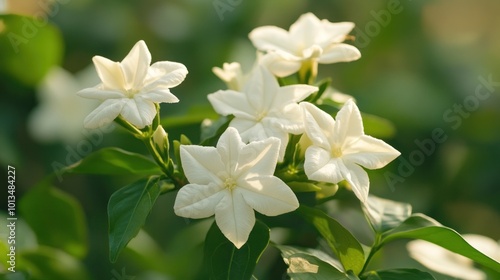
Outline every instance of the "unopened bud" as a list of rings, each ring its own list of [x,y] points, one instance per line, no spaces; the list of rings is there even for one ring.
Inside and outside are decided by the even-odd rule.
[[[168,142],[168,136],[167,134],[161,125],[159,125],[154,132],[152,136],[153,140],[154,143],[161,152],[168,152],[169,143]]]

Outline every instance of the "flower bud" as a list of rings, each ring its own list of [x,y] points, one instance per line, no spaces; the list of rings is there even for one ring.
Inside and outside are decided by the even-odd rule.
[[[152,136],[153,141],[158,151],[168,153],[169,148],[169,144],[168,135],[165,131],[161,125],[159,125],[154,132]]]

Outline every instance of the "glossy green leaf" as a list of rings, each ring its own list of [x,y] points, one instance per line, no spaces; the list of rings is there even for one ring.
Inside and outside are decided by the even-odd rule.
[[[214,146],[217,142],[221,134],[226,130],[230,123],[233,118],[232,116],[223,116],[216,120],[202,126],[201,133],[201,146]]]
[[[20,265],[20,270],[24,270],[29,271],[30,276],[29,279],[34,280],[65,280],[69,279],[74,280],[86,280],[91,279],[83,264],[72,256],[64,252],[51,247],[41,246],[35,250],[29,251],[24,251],[19,254],[18,262]]]
[[[299,213],[318,230],[322,237],[326,240],[330,247],[340,260],[346,272],[352,271],[355,274],[359,274],[363,267],[365,259],[365,255],[362,247],[358,240],[343,226],[337,221],[320,210],[301,205],[299,208]]]
[[[255,225],[251,232],[247,242],[238,250],[222,233],[214,221],[208,232],[205,240],[204,255],[204,279],[218,280],[219,279],[234,279],[243,280],[252,278],[253,271],[261,255],[268,245],[270,236],[269,234],[270,230],[263,222],[256,221]]]
[[[403,280],[401,279],[408,280],[436,280],[430,273],[422,271],[415,269],[392,269],[390,270],[371,271],[365,274],[361,279],[364,280]]]
[[[412,209],[410,204],[393,201],[376,197],[377,196],[370,195],[367,203],[362,205],[363,210],[365,214],[373,228],[377,233],[381,233],[396,227],[408,218],[411,214]]]
[[[83,209],[76,199],[60,190],[52,187],[42,187],[32,189],[24,195],[19,204],[20,211],[23,217],[36,235],[39,243],[45,245],[61,249],[77,258],[83,258],[87,252],[87,235],[86,224]]]
[[[160,193],[160,188],[158,183],[159,177],[152,177],[148,179],[143,179],[117,190],[110,198],[108,205],[109,235],[110,258],[111,262],[115,262],[121,252],[132,238],[136,236],[141,228],[144,224],[146,219],[155,203]]]
[[[287,182],[287,185],[295,192],[314,192],[319,191],[322,189],[320,187],[312,183],[308,182],[302,182],[294,181],[292,182]]]
[[[381,243],[382,245],[388,242],[399,239],[421,239],[435,244],[456,253],[471,259],[479,264],[489,268],[498,272],[500,272],[500,263],[490,258],[474,248],[468,243],[453,229],[443,226],[431,218],[421,214],[414,214],[407,219],[399,226],[382,234]]]
[[[287,275],[294,280],[313,280],[320,279],[331,280],[360,279],[353,275],[349,275],[342,271],[341,264],[330,256],[319,250],[308,248],[301,248],[292,246],[276,245],[274,246],[280,251],[284,261],[288,266]]]
[[[149,175],[161,174],[160,168],[152,161],[143,155],[130,152],[118,148],[111,147],[100,149],[72,165],[67,168],[68,172],[88,174],[117,175],[125,175],[132,174],[148,176]]]
[[[0,73],[2,72],[22,83],[29,86],[34,86],[39,83],[50,69],[61,62],[63,53],[63,44],[62,37],[58,29],[53,25],[48,22],[47,18],[43,17],[34,18],[25,16],[9,14],[0,16]]]

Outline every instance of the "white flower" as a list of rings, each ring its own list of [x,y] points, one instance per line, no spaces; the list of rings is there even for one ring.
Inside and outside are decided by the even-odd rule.
[[[255,216],[253,209],[265,215],[274,216],[293,211],[298,208],[299,204],[295,195],[285,183],[273,175],[278,157],[279,139],[272,138],[247,144],[243,143],[236,129],[228,128],[221,136],[216,147],[206,147],[191,145],[182,145],[180,149],[182,165],[186,176],[190,183],[180,189],[175,200],[174,210],[177,215],[189,218],[206,218],[215,214],[215,221],[222,232],[238,249],[245,244],[255,223]]]
[[[78,94],[82,97],[101,100],[101,105],[88,115],[84,122],[86,128],[96,128],[111,122],[120,115],[126,120],[137,127],[142,128],[151,124],[157,112],[155,103],[173,103],[178,102],[177,97],[172,94],[169,89],[178,85],[184,80],[188,72],[184,64],[166,61],[157,62],[151,65],[151,55],[144,41],[141,40],[135,44],[133,48],[121,62],[115,62],[100,56],[94,56],[93,61],[102,83],[94,87],[82,90]]]
[[[407,246],[410,256],[426,267],[434,271],[460,279],[469,280],[482,280],[487,279],[486,274],[482,271],[474,266],[474,262],[470,259],[450,251],[432,243],[422,240],[413,240],[408,243]],[[481,235],[471,234],[465,234],[461,236],[472,246],[481,252],[495,260],[500,262],[500,245],[492,239]]]
[[[285,149],[289,138],[288,133],[297,134],[303,133],[304,128],[302,114],[301,110],[297,103],[301,101],[314,92],[318,90],[317,87],[306,85],[292,85],[280,87],[274,76],[268,70],[260,66],[255,68],[241,92],[230,90],[220,90],[214,93],[208,95],[208,99],[217,113],[225,116],[234,114],[234,118],[229,125],[235,128],[239,131],[244,142],[248,142],[266,139],[270,137],[275,137],[281,139],[280,160],[283,159]]]
[[[30,114],[28,121],[28,128],[32,137],[40,141],[48,142],[61,141],[67,144],[72,144],[76,143],[85,137],[90,132],[85,130],[83,126],[83,120],[90,112],[98,106],[98,101],[94,100],[83,100],[75,94],[83,87],[90,86],[97,82],[98,78],[93,68],[88,67],[74,75],[62,68],[54,67],[47,74],[37,88],[38,105]]]
[[[370,169],[376,169],[381,168],[399,156],[399,152],[381,140],[365,135],[360,112],[354,102],[350,98],[338,112],[335,120],[329,115],[310,103],[304,102],[300,104],[304,111],[305,131],[313,144],[307,148],[305,157],[304,170],[309,179],[324,182],[337,183],[345,179],[350,185],[354,193],[364,204],[367,200],[369,189],[369,179],[367,174],[361,166]]]
[[[223,81],[224,81],[229,89],[233,90],[238,91],[242,89],[245,82],[245,79],[242,72],[240,63],[234,62],[232,63],[224,63],[223,68],[215,67],[212,68],[213,73]]]
[[[248,36],[258,50],[267,52],[272,56],[267,58],[265,63],[274,74],[281,77],[289,75],[298,71],[304,62],[309,61],[325,64],[340,62],[346,62],[359,59],[361,55],[358,49],[353,46],[341,43],[346,39],[347,35],[354,27],[354,23],[350,22],[344,22],[332,23],[325,19],[319,20],[313,13],[303,14],[294,24],[292,24],[289,31],[283,29],[275,26],[265,26],[254,29]]]

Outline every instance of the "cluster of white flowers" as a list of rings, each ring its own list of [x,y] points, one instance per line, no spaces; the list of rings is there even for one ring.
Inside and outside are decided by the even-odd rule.
[[[179,190],[174,207],[175,214],[189,218],[204,218],[215,215],[215,220],[224,235],[238,248],[245,244],[255,223],[255,210],[265,215],[274,216],[293,211],[299,207],[299,203],[293,191],[279,178],[274,175],[276,164],[283,161],[290,134],[306,136],[311,144],[306,149],[303,167],[309,180],[334,183],[346,180],[362,203],[366,202],[369,190],[369,177],[361,166],[371,169],[381,168],[397,157],[399,152],[382,141],[365,135],[360,112],[353,100],[348,100],[338,113],[335,119],[305,99],[319,91],[318,87],[305,84],[280,86],[276,77],[282,77],[303,71],[316,75],[317,63],[331,63],[356,60],[360,57],[359,51],[353,46],[342,43],[354,26],[352,22],[330,23],[309,13],[301,16],[287,31],[273,26],[258,27],[248,35],[259,52],[259,59],[250,74],[244,76],[238,63],[224,64],[223,68],[214,68],[214,73],[228,85],[228,89],[209,94],[208,99],[216,111],[223,116],[233,116],[228,129],[220,136],[216,147],[205,147],[194,145],[181,145],[180,152],[182,167],[189,183]],[[157,113],[157,103],[179,101],[169,90],[183,81],[187,73],[184,65],[172,62],[157,62],[150,66],[151,56],[144,42],[139,41],[121,63],[97,56],[93,60],[102,83],[93,88],[80,91],[80,96],[102,100],[102,104],[85,119],[85,126],[94,128],[113,120],[119,116],[139,129],[149,126]]]

